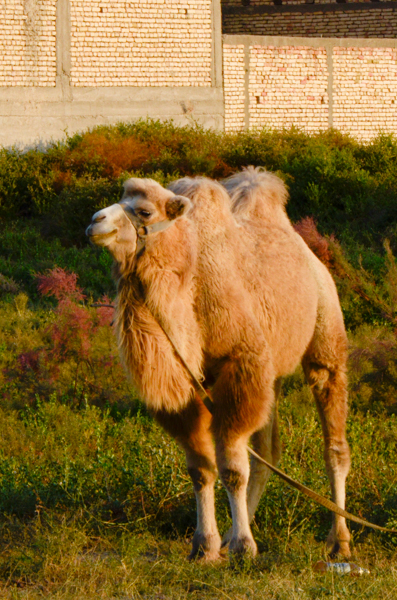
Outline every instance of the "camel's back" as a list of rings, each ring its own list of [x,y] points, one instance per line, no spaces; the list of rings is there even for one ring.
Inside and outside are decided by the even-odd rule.
[[[297,356],[301,354],[312,340],[315,328],[317,340],[322,331],[326,336],[335,335],[344,343],[345,335],[343,319],[335,284],[326,267],[322,264],[292,227],[285,210],[288,194],[285,186],[280,178],[260,168],[249,167],[223,182],[231,198],[232,210],[236,219],[242,226],[246,237],[249,232],[251,240],[247,245],[254,249],[251,259],[252,266],[250,274],[245,268],[246,280],[245,285],[250,286],[260,299],[260,303],[266,303],[265,309],[258,308],[258,314],[266,314],[269,339],[273,339],[273,347],[277,355],[275,359],[279,367],[280,373],[288,371]],[[253,276],[256,266],[258,270],[257,277]],[[273,317],[273,322],[269,319],[269,315]]]

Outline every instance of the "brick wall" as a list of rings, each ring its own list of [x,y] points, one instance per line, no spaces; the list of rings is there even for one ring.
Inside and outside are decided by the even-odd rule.
[[[320,38],[315,19],[322,12],[313,11],[307,3],[302,7],[283,8],[284,13],[299,20],[304,16],[305,27],[295,27],[302,37],[286,36],[290,29],[278,31],[273,19],[270,36],[223,35],[223,78],[219,3],[213,0],[130,0],[1,0],[0,5],[0,143],[7,144],[61,136],[66,128],[70,133],[102,123],[110,123],[148,116],[186,123],[193,120],[221,129],[224,116],[226,131],[237,131],[251,127],[283,128],[294,125],[307,131],[317,131],[332,126],[363,139],[371,139],[378,131],[397,132],[397,40],[381,38],[396,26],[397,10],[384,1],[366,11],[372,31],[360,30],[356,19],[354,27],[361,39],[348,38],[353,21],[345,18],[346,9],[339,3],[336,12],[329,2],[327,15],[340,18],[338,40],[328,37]],[[275,6],[264,6],[267,0],[252,0],[252,4],[260,3],[263,16],[275,17]],[[355,6],[347,16],[358,18],[362,11]],[[366,34],[378,34],[378,39],[364,40]],[[257,20],[249,16],[250,26],[254,27]]]
[[[304,46],[285,46],[281,47],[254,45],[250,47],[249,90],[249,123],[251,127],[259,127],[266,123],[268,127],[277,128],[288,127],[292,126],[303,127],[308,131],[316,131],[328,128],[327,59],[325,48],[312,48]]]
[[[238,45],[234,46],[224,43],[223,50],[224,97],[225,111],[225,121],[228,131],[242,131],[245,127],[245,93],[244,89],[245,75],[245,68],[244,45]]]
[[[331,126],[343,132],[350,133],[359,139],[369,140],[381,131],[397,133],[397,41],[378,41],[350,40],[340,41],[338,45],[331,39],[289,38],[237,36],[224,36],[225,120],[225,131],[233,131],[259,127],[280,128],[294,126],[309,132],[321,131]],[[244,77],[245,66],[249,69]]]
[[[211,0],[174,0],[170,2],[159,0],[110,1],[104,0],[71,0],[71,86],[211,86],[212,23],[211,12]]]
[[[7,0],[0,3],[0,86],[55,86],[56,70],[56,0]]]
[[[317,2],[315,7],[300,0],[284,2],[282,7],[278,7],[271,3],[261,0],[252,0],[249,8],[244,8],[239,4],[235,4],[235,0],[223,0],[223,33],[227,34],[317,37],[392,38],[397,37],[397,6],[395,2],[387,2],[382,6],[382,1],[362,10],[358,1],[345,4],[338,4],[333,0],[327,5],[330,10],[322,12],[322,2]],[[270,12],[260,12],[260,7],[268,7]],[[226,12],[229,7],[238,11],[233,13]],[[295,4],[302,4],[302,12],[298,12],[299,8]],[[291,9],[295,12],[282,12]],[[335,7],[330,6],[334,3]]]
[[[231,6],[236,7],[244,7],[251,6],[249,7],[268,6],[276,6],[274,0],[222,0],[222,8],[226,8]],[[308,0],[282,0],[282,5],[286,6],[303,4],[307,5],[309,3]],[[313,0],[310,4],[316,4],[320,5],[329,4],[338,3],[338,0]],[[361,4],[369,2],[368,0],[346,0],[345,4],[346,3],[355,4],[361,3]],[[391,0],[375,0],[380,3],[388,2]]]
[[[222,130],[224,123],[221,14],[220,0],[0,0],[0,145],[29,145],[64,138],[66,130],[69,135],[102,124],[107,125],[144,118],[172,120],[179,125],[196,123]]]
[[[362,137],[369,138],[378,133],[380,129],[391,132],[397,132],[397,48],[368,48],[348,47],[346,48],[333,48],[333,87],[334,93],[333,116],[333,126],[343,131],[348,131],[356,137]]]

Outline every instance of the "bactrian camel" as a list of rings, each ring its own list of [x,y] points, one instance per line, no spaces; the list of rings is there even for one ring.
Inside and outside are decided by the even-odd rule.
[[[254,459],[248,460],[247,445],[250,439],[254,449],[266,459],[276,465],[280,456],[276,403],[281,377],[294,371],[300,361],[315,398],[323,429],[325,462],[334,501],[343,509],[345,502],[345,481],[349,468],[349,450],[345,435],[347,408],[346,377],[346,335],[335,285],[328,271],[294,230],[285,211],[287,193],[283,182],[274,175],[259,169],[249,168],[225,181],[223,185],[202,177],[180,179],[166,189],[151,179],[130,179],[125,184],[121,202],[95,213],[87,232],[94,243],[108,248],[114,257],[114,273],[118,290],[115,313],[115,323],[121,359],[134,385],[156,419],[184,448],[197,502],[197,522],[191,557],[217,559],[221,545],[214,510],[214,483],[218,472],[229,497],[233,526],[224,539],[232,553],[257,552],[250,525],[269,476],[269,470]],[[212,417],[195,393],[192,381],[161,327],[171,335],[192,372],[211,390],[214,404]],[[328,541],[329,551],[349,556],[349,533],[344,518],[334,514]]]

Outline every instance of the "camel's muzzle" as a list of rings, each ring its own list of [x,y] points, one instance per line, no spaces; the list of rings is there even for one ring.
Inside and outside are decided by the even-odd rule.
[[[96,212],[92,218],[91,223],[86,230],[86,234],[90,239],[90,241],[98,245],[103,245],[103,242],[117,232],[118,228],[118,224],[116,222],[120,220],[120,217],[124,217],[124,212],[118,203]]]

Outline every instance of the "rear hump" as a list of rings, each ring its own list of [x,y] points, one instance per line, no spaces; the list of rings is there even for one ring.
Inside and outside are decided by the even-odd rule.
[[[288,200],[288,192],[284,183],[280,178],[260,167],[253,167],[251,166],[223,181],[222,184],[230,196],[232,204],[232,211],[236,217],[273,221],[275,217],[282,218],[283,221],[286,216],[285,207]]]

